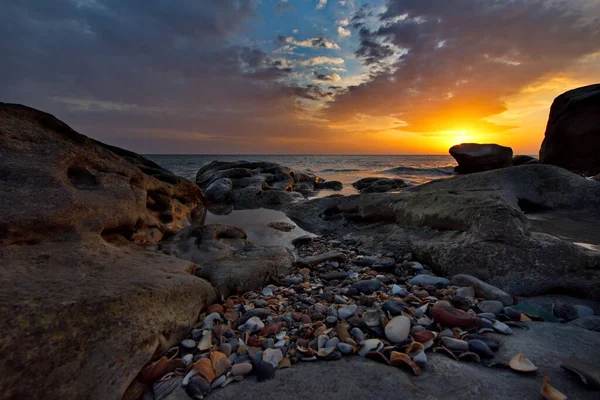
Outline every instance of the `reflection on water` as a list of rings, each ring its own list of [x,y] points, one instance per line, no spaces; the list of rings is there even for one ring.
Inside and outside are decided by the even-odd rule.
[[[235,210],[228,215],[217,215],[208,213],[205,224],[211,224],[218,223],[230,225],[243,229],[246,233],[249,240],[257,244],[269,246],[283,246],[289,248],[293,248],[291,241],[296,238],[305,235],[314,235],[300,228],[281,211],[260,208],[252,210]],[[283,232],[272,228],[267,225],[271,222],[285,222],[293,225],[296,227],[289,232]]]

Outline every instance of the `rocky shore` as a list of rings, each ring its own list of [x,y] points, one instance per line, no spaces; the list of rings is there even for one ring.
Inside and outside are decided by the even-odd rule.
[[[142,156],[92,140],[48,114],[23,106],[0,103],[0,277],[1,343],[0,386],[3,398],[151,399],[222,398],[249,395],[264,398],[307,398],[392,397],[462,399],[504,399],[508,392],[521,399],[596,398],[600,385],[600,182],[581,176],[600,170],[600,162],[587,149],[598,149],[599,126],[572,123],[578,114],[600,111],[597,85],[562,95],[553,106],[540,161],[516,155],[506,146],[469,144],[455,149],[460,175],[411,188],[395,179],[364,179],[354,184],[363,195],[312,198],[318,190],[340,190],[340,183],[271,163],[244,162],[214,162],[199,169],[195,183],[179,178]],[[219,215],[257,207],[283,211],[290,220],[265,222],[265,228],[277,233],[303,229],[312,235],[296,237],[288,247],[250,241],[242,228],[225,224],[205,224],[207,210]],[[574,136],[585,142],[570,146],[564,162],[557,162],[556,143],[574,143]],[[577,165],[576,148],[587,148],[581,165]],[[584,131],[560,130],[564,120]]]

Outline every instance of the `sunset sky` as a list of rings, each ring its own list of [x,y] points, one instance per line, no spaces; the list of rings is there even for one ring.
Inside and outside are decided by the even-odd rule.
[[[451,145],[462,142],[497,143],[513,147],[517,154],[538,153],[552,99],[567,89],[600,82],[600,0],[166,0],[3,0],[0,15],[0,101],[24,104],[50,112],[88,136],[141,153],[298,154],[446,154]]]

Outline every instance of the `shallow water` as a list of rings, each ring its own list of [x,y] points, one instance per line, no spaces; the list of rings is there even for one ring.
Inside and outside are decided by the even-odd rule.
[[[439,156],[399,155],[395,156],[341,155],[147,155],[145,156],[165,168],[180,176],[193,180],[199,168],[203,165],[215,160],[226,161],[244,160],[249,161],[265,161],[274,162],[301,171],[311,172],[328,180],[339,180],[345,185],[342,194],[350,194],[357,193],[350,184],[362,178],[376,176],[404,179],[407,183],[415,185],[425,183],[432,180],[453,176],[453,170],[456,163],[452,157],[443,155]]]
[[[216,223],[232,225],[242,229],[246,232],[249,240],[255,243],[267,246],[281,246],[289,248],[293,248],[291,241],[296,238],[305,235],[315,236],[299,227],[281,211],[260,208],[262,209],[244,210],[235,210],[227,215],[216,215],[208,212],[205,224],[212,224]],[[272,228],[267,225],[271,222],[285,222],[297,226],[289,232],[283,232]]]

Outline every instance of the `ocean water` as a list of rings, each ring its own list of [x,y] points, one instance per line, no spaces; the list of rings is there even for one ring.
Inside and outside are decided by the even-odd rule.
[[[356,193],[350,184],[362,178],[376,176],[392,178],[400,178],[413,185],[422,184],[432,180],[450,177],[456,164],[455,160],[450,156],[412,155],[382,156],[364,155],[146,155],[146,157],[176,174],[191,180],[195,180],[195,175],[200,167],[214,160],[227,161],[245,160],[250,161],[268,161],[277,163],[299,171],[311,172],[328,180],[339,180],[345,185],[342,194]]]

